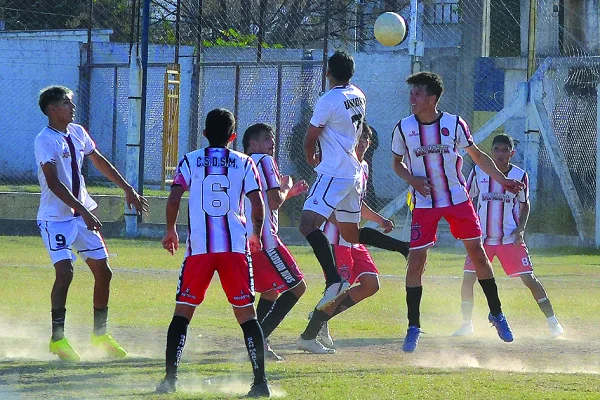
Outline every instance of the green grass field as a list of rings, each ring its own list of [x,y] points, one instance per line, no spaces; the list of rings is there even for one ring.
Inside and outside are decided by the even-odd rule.
[[[502,305],[516,335],[512,344],[503,344],[486,321],[487,312],[484,297],[478,288],[475,309],[475,336],[455,339],[449,335],[460,326],[460,282],[464,257],[462,249],[433,249],[427,268],[422,306],[422,322],[425,333],[415,354],[403,354],[400,348],[406,327],[403,258],[388,252],[372,251],[381,273],[381,292],[332,320],[330,324],[338,351],[333,355],[314,355],[295,350],[295,342],[306,323],[306,316],[319,299],[323,288],[321,271],[308,247],[291,247],[310,285],[306,294],[270,338],[274,348],[287,359],[284,363],[267,363],[267,371],[277,398],[295,399],[600,399],[600,254],[575,250],[532,251],[537,275],[543,283],[566,332],[564,339],[552,340],[548,333],[545,319],[520,279],[507,279],[500,268],[496,268]],[[174,304],[174,293],[183,251],[174,257],[167,254],[157,241],[108,240],[114,274],[110,307],[110,331],[131,355],[126,359],[114,361],[95,353],[89,342],[92,326],[92,276],[83,262],[77,260],[75,276],[68,298],[66,334],[84,358],[80,364],[67,364],[47,352],[50,331],[50,309],[49,296],[54,273],[40,238],[4,236],[0,238],[0,399],[163,399],[240,399],[249,389],[251,377],[241,333],[216,279],[192,321],[180,372],[181,391],[174,395],[159,396],[152,393],[163,375],[165,339]]]

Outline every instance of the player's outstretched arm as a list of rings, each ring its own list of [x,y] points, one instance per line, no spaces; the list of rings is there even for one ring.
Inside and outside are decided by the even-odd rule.
[[[513,179],[507,179],[503,173],[499,170],[492,159],[485,153],[480,150],[474,143],[473,145],[465,148],[466,152],[470,155],[473,161],[486,173],[493,179],[502,185],[507,190],[513,193],[517,193],[523,189],[525,185],[521,182]]]
[[[171,188],[170,194],[167,200],[166,209],[166,226],[165,233],[161,242],[162,242],[163,247],[173,255],[178,250],[179,242],[178,234],[176,228],[176,222],[179,211],[181,198],[186,189],[179,185],[173,185]]]
[[[126,198],[126,202],[129,208],[135,207],[138,214],[140,214],[148,210],[148,202],[144,197],[139,195],[131,185],[127,182],[113,165],[96,149],[95,149],[89,156],[95,167],[107,178],[124,190]]]
[[[55,164],[48,162],[41,167],[49,189],[62,201],[68,206],[76,211],[80,215],[81,215],[89,230],[99,230],[102,225],[99,219],[87,209],[85,207],[78,199],[74,197],[72,193],[58,177],[58,172]]]
[[[308,191],[308,185],[304,179],[297,182],[293,183],[293,179],[288,175],[281,176],[280,189],[275,188],[267,191],[267,199],[270,210],[278,210],[284,202],[288,199],[299,195]]]
[[[394,227],[394,222],[384,217],[376,212],[365,203],[363,202],[361,205],[361,216],[365,219],[376,223],[383,229],[384,233],[389,233]]]

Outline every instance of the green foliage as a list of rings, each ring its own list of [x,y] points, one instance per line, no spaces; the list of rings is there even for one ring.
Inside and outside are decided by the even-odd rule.
[[[258,38],[255,34],[245,34],[240,32],[233,28],[223,30],[219,30],[218,34],[214,40],[204,39],[202,43],[203,47],[229,47],[233,48],[256,47]],[[281,44],[277,43],[269,44],[263,41],[261,45],[264,48],[274,48],[279,49],[285,47]]]

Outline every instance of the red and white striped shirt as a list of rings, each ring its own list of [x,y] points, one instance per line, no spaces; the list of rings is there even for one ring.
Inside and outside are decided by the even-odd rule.
[[[261,189],[258,173],[253,160],[245,154],[225,148],[217,147],[207,147],[186,154],[180,161],[172,185],[180,185],[189,191],[187,256],[200,254],[228,252],[247,253],[246,219],[244,212],[244,195]]]
[[[419,121],[414,114],[399,121],[393,131],[392,144],[392,152],[397,155],[404,156],[404,160],[413,176],[427,177],[432,188],[431,195],[423,196],[411,188],[416,208],[432,208],[445,207],[462,203],[468,199],[464,177],[461,171],[463,161],[457,149],[468,147],[474,143],[467,123],[458,116],[443,112],[438,119],[430,123],[425,124]]]
[[[526,203],[529,197],[528,176],[523,169],[511,164],[507,178],[524,182],[524,189],[517,194],[512,193],[504,189],[499,183],[492,179],[478,166],[474,167],[467,180],[467,189],[471,198],[478,196],[477,211],[480,222],[484,244],[493,245],[514,243],[516,236],[511,234],[518,226],[520,215],[520,203]]]
[[[252,154],[251,157],[256,164],[260,179],[265,206],[265,216],[261,239],[262,245],[265,250],[276,248],[282,244],[278,235],[278,210],[271,210],[269,206],[267,194],[268,190],[279,190],[281,185],[280,181],[281,177],[275,159],[267,154]],[[247,223],[246,228],[249,235],[253,230],[253,225],[250,217],[249,200],[246,200],[246,213]]]

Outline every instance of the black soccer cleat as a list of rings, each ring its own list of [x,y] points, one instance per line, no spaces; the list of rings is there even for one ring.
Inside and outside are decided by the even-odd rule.
[[[175,393],[177,390],[178,385],[177,380],[176,378],[168,378],[166,376],[156,388],[155,392],[160,394]]]
[[[253,383],[249,392],[245,397],[248,398],[271,398],[271,390],[266,380],[258,383]]]

